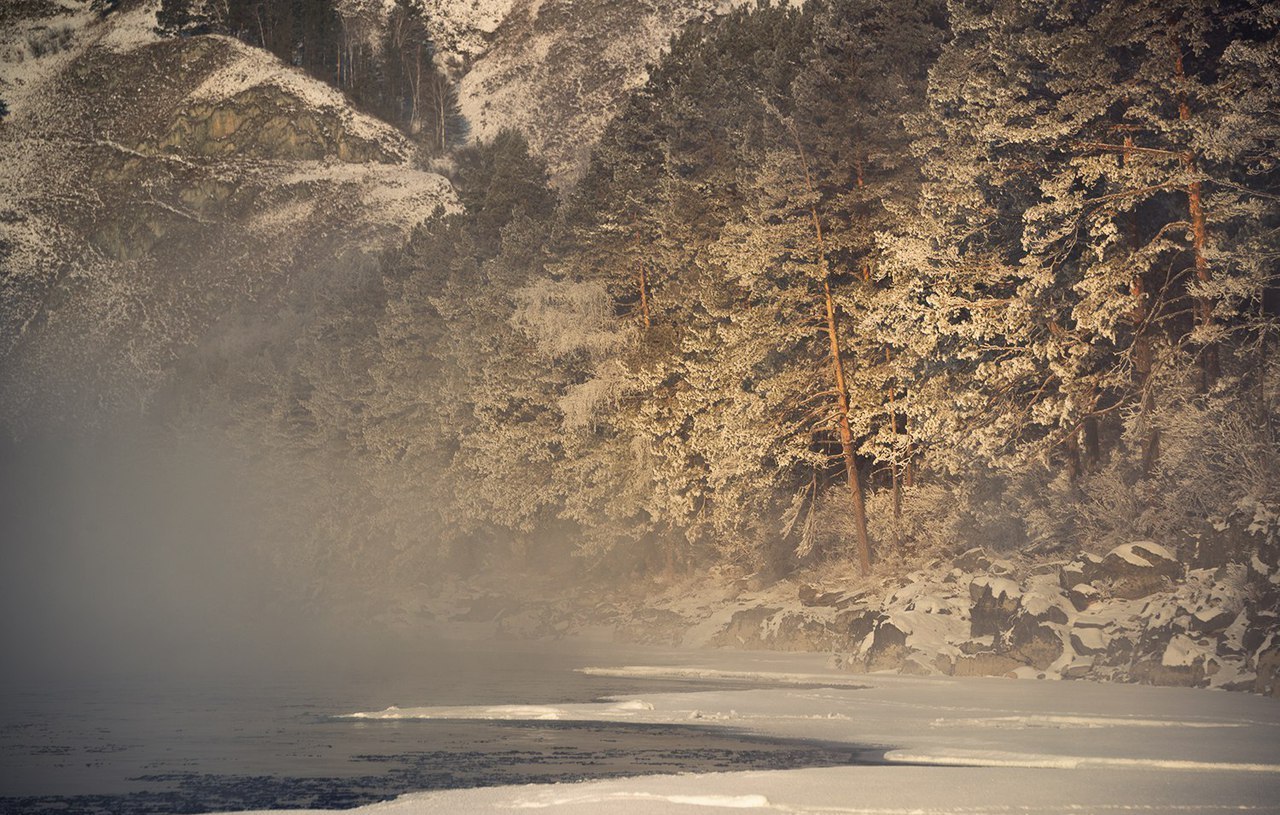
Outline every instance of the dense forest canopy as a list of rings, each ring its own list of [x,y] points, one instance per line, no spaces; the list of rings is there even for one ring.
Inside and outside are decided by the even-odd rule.
[[[297,337],[259,353],[204,354],[158,411],[171,427],[217,427],[297,489],[278,511],[286,527],[304,530],[308,559],[352,585],[411,585],[495,564],[575,566],[596,575],[626,576],[726,564],[775,576],[829,558],[862,570],[896,570],[975,543],[1032,553],[1071,553],[1149,537],[1177,550],[1199,526],[1234,511],[1280,511],[1276,340],[1280,322],[1280,7],[1260,0],[811,0],[799,6],[760,2],[686,27],[608,128],[581,183],[559,195],[548,187],[545,168],[516,131],[464,147],[447,77],[437,65],[417,2],[164,0],[159,23],[174,34],[218,32],[246,39],[344,90],[355,103],[417,134],[451,176],[463,210],[429,218],[401,248],[296,306],[307,313]]]

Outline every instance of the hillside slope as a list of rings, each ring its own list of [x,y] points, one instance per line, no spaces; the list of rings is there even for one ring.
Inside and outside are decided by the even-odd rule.
[[[143,6],[100,18],[84,3],[29,4],[7,10],[0,36],[0,92],[11,112],[0,123],[0,247],[5,268],[0,290],[0,422],[21,430],[36,420],[81,423],[150,405],[182,359],[198,348],[222,347],[241,354],[247,332],[275,336],[302,329],[278,319],[288,303],[376,272],[376,257],[440,208],[453,209],[456,200],[447,178],[417,168],[410,144],[390,126],[351,110],[340,94],[262,52],[223,36],[159,40],[153,34],[155,6]]]

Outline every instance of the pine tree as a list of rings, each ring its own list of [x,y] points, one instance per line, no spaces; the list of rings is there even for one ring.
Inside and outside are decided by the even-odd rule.
[[[526,143],[516,134],[506,132],[492,142],[473,146],[459,157],[458,185],[465,212],[436,218],[418,231],[404,253],[389,266],[387,306],[378,326],[379,363],[375,366],[364,433],[374,453],[432,508],[443,547],[459,557],[510,534],[533,536],[554,518],[561,503],[551,475],[561,446],[553,431],[558,422],[554,389],[544,381],[549,372],[534,363],[533,342],[514,322],[521,289],[540,274],[552,197],[546,185],[545,165],[529,156]]]
[[[1213,390],[1227,354],[1250,324],[1267,287],[1252,237],[1269,233],[1276,219],[1268,200],[1239,180],[1254,177],[1268,137],[1237,139],[1239,92],[1249,85],[1226,79],[1234,53],[1260,59],[1275,29],[1259,6],[1222,7],[1197,4],[952,3],[948,7],[954,35],[930,74],[929,115],[915,119],[916,144],[927,178],[914,226],[901,234],[886,236],[896,288],[916,300],[898,307],[914,335],[905,360],[912,373],[916,435],[935,468],[974,475],[986,466],[1010,472],[1048,461],[1072,478],[1102,468],[1119,443],[1139,473],[1159,467],[1163,394],[1179,393],[1178,377],[1194,378],[1203,394]]]

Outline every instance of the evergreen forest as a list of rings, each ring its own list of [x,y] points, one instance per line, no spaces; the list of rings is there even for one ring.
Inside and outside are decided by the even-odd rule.
[[[607,129],[580,184],[555,191],[519,132],[456,147],[443,74],[413,70],[431,51],[421,26],[363,40],[326,4],[298,2],[288,20],[260,21],[253,4],[224,2],[222,17],[161,15],[176,30],[223,30],[275,50],[426,141],[443,159],[463,207],[429,220],[377,266],[308,301],[308,330],[287,349],[244,357],[201,378],[174,415],[218,419],[244,448],[269,456],[306,490],[281,516],[307,531],[318,561],[372,584],[419,581],[503,562],[530,569],[558,563],[614,579],[726,566],[779,577],[802,565],[837,560],[859,573],[898,571],[974,544],[1054,558],[1147,538],[1178,549],[1199,527],[1236,512],[1280,512],[1277,333],[1280,328],[1280,6],[1255,0],[812,0],[799,6],[757,3],[685,28]],[[287,27],[317,32],[312,39],[276,38]]]

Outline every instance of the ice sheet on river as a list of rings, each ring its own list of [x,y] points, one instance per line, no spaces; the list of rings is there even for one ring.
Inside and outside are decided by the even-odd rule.
[[[705,725],[767,735],[882,748],[887,764],[802,770],[649,777],[527,787],[507,787],[414,794],[366,810],[381,815],[533,809],[569,813],[735,812],[846,813],[941,813],[1280,812],[1280,703],[1256,696],[1198,690],[1081,683],[862,675],[854,686],[848,674],[827,673],[815,663],[793,657],[793,664],[773,663],[754,669],[707,667],[610,669],[634,672],[634,676],[753,680],[760,684],[736,690],[657,694],[580,704],[524,706],[407,707],[350,714],[363,719],[511,719]]]

